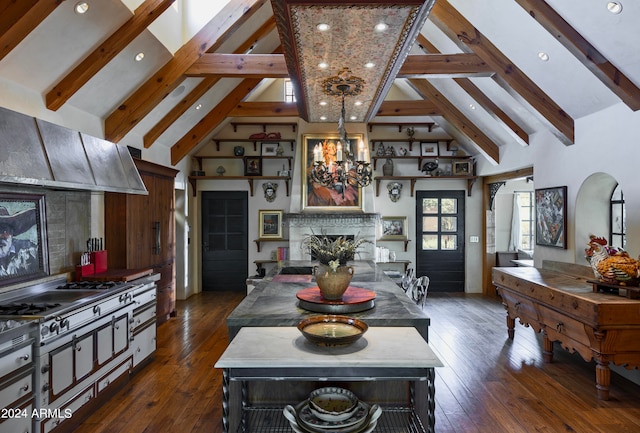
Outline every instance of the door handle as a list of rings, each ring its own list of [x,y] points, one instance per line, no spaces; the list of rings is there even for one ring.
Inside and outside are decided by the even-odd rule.
[[[155,244],[153,248],[153,254],[160,254],[161,244],[160,246],[161,240],[161,234],[160,223],[161,222],[157,221],[153,223],[154,236],[155,240]]]

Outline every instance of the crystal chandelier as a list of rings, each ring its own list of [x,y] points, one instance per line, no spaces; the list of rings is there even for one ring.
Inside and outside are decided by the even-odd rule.
[[[365,82],[361,78],[352,76],[350,70],[345,67],[338,75],[324,80],[323,85],[325,94],[332,96],[341,96],[341,112],[338,124],[339,137],[336,151],[336,162],[331,161],[327,164],[324,157],[322,146],[318,144],[313,150],[314,160],[310,175],[312,181],[326,187],[332,188],[344,195],[346,186],[365,187],[372,183],[372,171],[368,149],[361,140],[356,153],[351,152],[351,144],[345,128],[345,97],[359,95]]]

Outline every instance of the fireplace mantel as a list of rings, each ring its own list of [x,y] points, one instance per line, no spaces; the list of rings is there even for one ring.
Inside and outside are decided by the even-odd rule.
[[[290,258],[294,260],[310,260],[310,255],[306,249],[302,247],[302,241],[308,236],[313,234],[340,235],[350,235],[370,241],[361,250],[358,258],[364,260],[373,260],[375,256],[377,227],[379,226],[380,214],[374,213],[287,213],[283,222],[289,226]]]

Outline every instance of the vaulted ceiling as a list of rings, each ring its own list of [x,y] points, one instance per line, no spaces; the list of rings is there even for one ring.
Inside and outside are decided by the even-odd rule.
[[[232,0],[182,43],[183,23],[196,0],[87,0],[88,10],[82,15],[74,11],[77,1],[0,0],[0,92],[33,94],[42,106],[39,113],[26,113],[45,118],[97,119],[103,126],[103,137],[115,142],[167,152],[173,165],[195,152],[230,120],[238,122],[250,118],[300,118],[309,122],[319,122],[324,109],[331,123],[339,113],[339,98],[327,98],[325,82],[346,67],[365,82],[360,109],[350,97],[348,110],[359,122],[401,123],[430,118],[471,153],[496,165],[507,146],[528,146],[532,135],[543,131],[553,134],[561,145],[575,145],[575,120],[621,102],[634,111],[640,108],[640,50],[635,46],[640,38],[640,4],[631,0],[617,1],[623,11],[613,14],[604,0],[442,0],[386,2],[371,0],[312,2],[300,0]],[[251,98],[274,79],[292,78],[297,99],[295,104]],[[369,33],[370,28],[383,19],[391,26],[381,33]],[[321,22],[329,24],[330,31],[321,35],[314,27]],[[0,96],[0,106],[20,111],[19,103],[6,104]],[[324,70],[316,67],[322,60],[329,65]],[[375,64],[372,69],[363,66],[367,59]],[[326,109],[319,106],[322,99],[330,101]],[[133,61],[138,53],[145,53],[142,61]]]

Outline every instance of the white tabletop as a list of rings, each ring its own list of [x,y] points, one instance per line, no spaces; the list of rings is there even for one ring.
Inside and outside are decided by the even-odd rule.
[[[215,365],[216,368],[298,368],[349,367],[372,368],[427,368],[444,366],[414,327],[370,327],[364,336],[350,346],[338,347],[320,347],[308,342],[296,327],[242,327]]]

